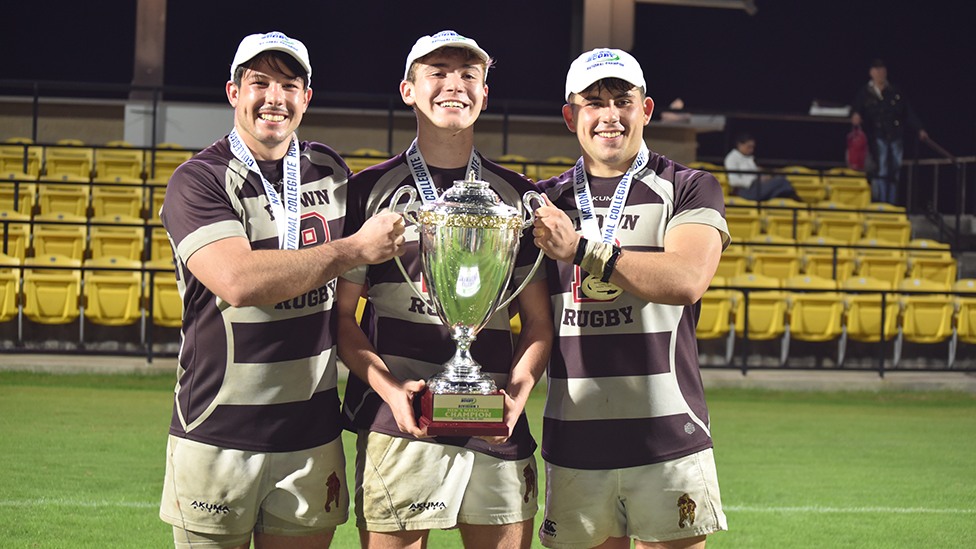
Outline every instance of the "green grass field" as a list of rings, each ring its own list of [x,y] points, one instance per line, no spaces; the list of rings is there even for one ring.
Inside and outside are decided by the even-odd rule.
[[[949,393],[817,393],[725,389],[708,392],[722,493],[731,530],[710,537],[709,548],[912,548],[976,547],[976,395]],[[0,372],[0,548],[171,548],[171,529],[157,518],[166,433],[171,411],[172,376],[120,376],[58,375]],[[349,523],[339,528],[333,548],[359,547],[355,528]],[[536,389],[528,411],[538,438],[544,390]],[[433,533],[430,547],[461,547],[456,531]],[[347,454],[353,437],[345,436]]]

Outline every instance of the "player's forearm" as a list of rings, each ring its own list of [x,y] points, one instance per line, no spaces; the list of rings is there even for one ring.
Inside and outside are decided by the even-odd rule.
[[[388,403],[392,393],[399,390],[401,384],[391,373],[365,334],[353,318],[340,318],[338,328],[338,356],[352,373],[368,384],[372,388]]]

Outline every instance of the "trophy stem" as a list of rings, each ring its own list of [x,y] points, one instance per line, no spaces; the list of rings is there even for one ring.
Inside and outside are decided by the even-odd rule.
[[[475,339],[475,334],[470,326],[455,326],[451,335],[456,344],[456,351],[452,358],[444,365],[444,370],[428,380],[428,387],[434,394],[453,393],[476,394],[489,394],[497,391],[497,386],[489,376],[481,372],[481,366],[473,358],[470,353],[470,347]]]

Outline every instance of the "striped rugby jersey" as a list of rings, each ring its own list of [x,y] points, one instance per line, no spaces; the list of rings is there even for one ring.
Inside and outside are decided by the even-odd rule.
[[[393,260],[382,264],[360,267],[342,277],[367,287],[367,303],[361,327],[392,373],[399,379],[426,379],[443,370],[442,366],[454,353],[456,347],[432,306],[414,294]],[[389,205],[390,196],[401,186],[414,186],[414,181],[404,152],[385,162],[357,173],[350,180],[346,229],[348,235],[356,231],[368,216]],[[502,389],[506,387],[513,357],[514,346],[508,315],[502,310],[492,316],[471,347],[472,356]],[[366,429],[400,437],[410,437],[399,431],[389,406],[358,377],[350,375],[343,401],[343,410],[353,430]],[[437,442],[465,447],[504,459],[523,459],[533,453],[536,446],[523,413],[507,444],[490,446],[481,439],[462,437],[436,437]],[[482,177],[505,203],[522,211],[522,195],[532,188],[531,183],[518,174],[482,158]],[[540,251],[533,243],[530,227],[523,234],[509,290],[516,289],[528,274]],[[408,224],[406,250],[401,260],[415,287],[423,293],[419,252],[419,232]],[[428,166],[439,196],[457,181],[465,178],[465,168],[444,169]],[[542,266],[535,276],[542,277]]]
[[[232,307],[206,288],[186,267],[187,260],[200,248],[226,237],[246,237],[254,249],[278,249],[278,232],[260,178],[234,157],[225,137],[180,166],[169,181],[160,216],[176,252],[177,276],[184,312],[176,394],[170,434],[222,447],[265,452],[295,451],[329,443],[341,434],[335,349],[335,323],[332,317],[335,281],[283,302],[267,306]],[[319,143],[301,142],[300,147],[300,247],[308,247],[339,238],[343,232],[348,169],[335,151]],[[257,162],[270,182],[281,182],[281,162]]]
[[[595,301],[581,293],[580,284],[587,274],[574,264],[549,261],[546,265],[557,336],[548,371],[548,395],[544,414],[542,453],[544,459],[559,466],[582,469],[613,469],[666,461],[712,447],[709,420],[699,369],[696,333],[699,306],[677,306],[648,303],[627,292],[610,301]],[[635,175],[615,237],[622,249],[646,252],[663,251],[665,233],[682,223],[710,224],[721,232],[724,247],[729,243],[722,190],[715,178],[706,172],[690,169],[651,151],[647,166]],[[538,184],[556,206],[564,210],[580,229],[572,170]],[[619,178],[589,178],[595,213],[601,227]]]

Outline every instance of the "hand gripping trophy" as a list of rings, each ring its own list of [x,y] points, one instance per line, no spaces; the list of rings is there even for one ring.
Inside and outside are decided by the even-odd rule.
[[[502,301],[512,275],[522,232],[532,225],[533,200],[543,206],[542,196],[530,190],[522,197],[525,214],[504,203],[485,181],[475,180],[473,172],[466,180],[457,181],[436,200],[412,209],[418,193],[414,187],[401,187],[390,199],[390,210],[405,197],[409,197],[404,210],[405,220],[419,227],[421,265],[430,301],[456,344],[455,355],[444,366],[444,370],[427,380],[427,390],[422,395],[420,424],[427,427],[427,434],[457,436],[502,435],[507,433],[504,417],[504,398],[492,380],[470,354],[470,348],[477,335],[494,313],[505,308],[529,283],[541,262],[541,251],[527,277],[511,296]],[[396,262],[405,279],[410,280],[398,256]],[[416,295],[427,300],[411,283]]]

